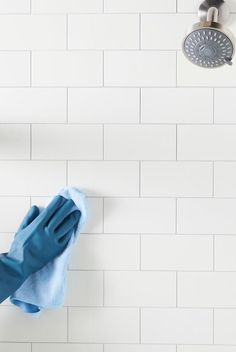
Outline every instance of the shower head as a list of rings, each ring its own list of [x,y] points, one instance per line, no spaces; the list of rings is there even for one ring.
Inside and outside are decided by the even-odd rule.
[[[185,55],[193,64],[207,68],[215,68],[227,64],[232,65],[232,59],[234,55],[235,47],[235,42],[233,34],[218,21],[225,22],[229,15],[228,7],[224,0],[205,0],[201,5],[199,9],[199,14],[200,22],[193,25],[191,29],[184,40],[183,47],[183,51]]]

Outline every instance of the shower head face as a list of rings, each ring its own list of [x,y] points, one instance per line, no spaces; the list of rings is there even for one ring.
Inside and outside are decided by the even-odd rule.
[[[192,63],[201,67],[210,68],[216,68],[221,66],[225,64],[230,64],[234,53],[234,45],[231,36],[226,33],[222,30],[208,26],[198,23],[193,31],[188,34],[184,41],[183,48],[184,52],[186,56]]]

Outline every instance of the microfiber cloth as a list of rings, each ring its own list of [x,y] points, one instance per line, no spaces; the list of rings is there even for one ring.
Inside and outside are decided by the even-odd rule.
[[[67,268],[71,254],[72,248],[82,228],[86,221],[87,214],[86,210],[85,197],[77,188],[67,187],[61,190],[58,194],[63,196],[65,198],[74,200],[75,205],[72,211],[79,209],[81,213],[81,217],[79,223],[72,236],[66,248],[63,253],[36,273],[32,274],[14,294],[10,298],[11,303],[21,308],[24,312],[37,315],[44,309],[55,309],[61,307],[63,304],[65,295],[67,278]],[[16,237],[15,241],[21,241]]]

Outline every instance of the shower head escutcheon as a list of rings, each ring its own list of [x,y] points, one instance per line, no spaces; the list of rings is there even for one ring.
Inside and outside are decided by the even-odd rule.
[[[231,65],[235,50],[235,42],[234,35],[229,30],[224,27],[222,23],[226,22],[229,16],[229,9],[224,0],[206,0],[200,5],[198,14],[200,22],[193,25],[191,29],[185,38],[183,44],[183,51],[185,55],[193,64],[206,68],[215,68],[226,64]]]

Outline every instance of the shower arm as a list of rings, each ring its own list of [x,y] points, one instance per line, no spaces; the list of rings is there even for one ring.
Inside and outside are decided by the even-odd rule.
[[[209,8],[209,9],[207,13],[207,22],[218,22],[219,12],[217,8],[216,7],[213,7]]]

